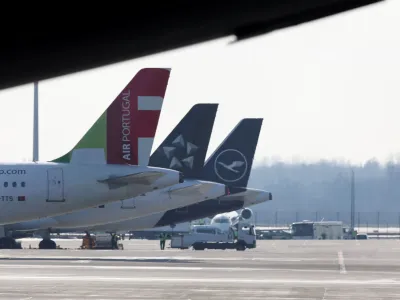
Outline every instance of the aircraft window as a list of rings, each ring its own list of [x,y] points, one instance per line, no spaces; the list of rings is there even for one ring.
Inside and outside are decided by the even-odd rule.
[[[4,182],[4,187],[8,187],[8,182]]]
[[[16,187],[17,185],[16,181],[15,183],[14,181],[12,184],[13,187]]]
[[[21,187],[25,187],[25,182],[21,182]]]

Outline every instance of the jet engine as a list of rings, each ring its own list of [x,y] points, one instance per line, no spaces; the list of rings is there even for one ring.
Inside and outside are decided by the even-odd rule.
[[[241,218],[242,218],[246,220],[249,220],[253,215],[253,213],[251,209],[247,208],[243,209],[241,212],[241,216],[240,214]]]

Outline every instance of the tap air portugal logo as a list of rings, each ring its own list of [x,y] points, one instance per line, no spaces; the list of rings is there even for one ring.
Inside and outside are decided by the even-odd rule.
[[[133,78],[96,122],[79,142],[72,151],[53,161],[60,162],[71,162],[74,153],[74,159],[85,162],[90,161],[104,162],[105,157],[108,164],[120,164],[147,165],[157,128],[160,114],[170,75],[170,69],[154,68],[146,68],[140,70]]]
[[[246,157],[239,151],[235,149],[228,149],[221,152],[216,158],[214,162],[214,169],[217,176],[222,180],[226,182],[234,182],[238,181],[243,178],[247,171],[248,165]]]
[[[120,164],[147,165],[157,128],[160,114],[170,74],[169,70],[161,69],[143,69],[137,74],[107,110],[107,163],[114,164]]]
[[[194,161],[194,156],[198,149],[198,146],[190,142],[186,142],[182,135],[178,135],[173,141],[171,146],[167,146],[163,147],[163,151],[165,156],[170,163],[169,168],[177,170],[181,169],[185,166],[190,169],[194,168],[193,167]]]

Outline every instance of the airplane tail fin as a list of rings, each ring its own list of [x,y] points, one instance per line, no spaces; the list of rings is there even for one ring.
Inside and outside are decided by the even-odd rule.
[[[139,71],[119,94],[112,103],[71,151],[51,162],[74,163],[96,163],[119,164],[147,165],[157,128],[162,107],[170,75],[170,69],[156,68],[144,68]]]
[[[183,172],[185,178],[196,178],[200,177],[203,168],[218,107],[218,104],[196,104],[189,111],[150,157],[149,165],[155,167],[169,168]]]
[[[254,157],[263,120],[262,118],[247,118],[241,120],[217,149],[208,159],[204,166],[202,179],[239,187],[247,187],[252,167]]]

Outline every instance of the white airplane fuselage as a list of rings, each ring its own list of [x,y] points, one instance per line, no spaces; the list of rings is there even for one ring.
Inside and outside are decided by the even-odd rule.
[[[217,183],[191,179],[179,184],[132,198],[107,204],[101,207],[89,208],[62,215],[24,222],[19,224],[15,224],[14,229],[25,229],[34,230],[52,228],[72,228],[101,225],[116,222],[142,217],[152,214],[193,204],[206,200],[216,198],[225,195],[226,191],[225,185]]]
[[[143,193],[173,185],[179,183],[180,177],[179,172],[167,169],[125,165],[99,164],[74,164],[52,163],[18,163],[16,164],[0,164],[0,225],[10,223],[21,222],[33,219],[58,215],[111,202],[134,197]],[[107,183],[100,181],[113,178],[150,173],[151,171],[163,173],[158,178],[150,182],[146,182],[134,179],[129,182],[123,182],[118,186],[111,186]]]
[[[66,228],[58,230],[54,227],[54,232],[72,232],[77,231],[82,232],[87,230],[94,231],[112,231],[114,232],[119,231],[142,230],[154,230],[155,227],[158,230],[166,229],[171,230],[170,226],[160,227],[156,227],[157,223],[161,220],[163,216],[166,212],[160,212],[146,216],[113,223],[77,228]],[[252,189],[247,189],[247,191],[235,194],[226,195],[221,197],[217,200],[215,200],[215,206],[217,207],[219,201],[231,201],[231,199],[236,199],[240,198],[243,203],[243,208],[253,205],[259,204],[271,200],[271,193],[262,190]],[[25,223],[18,223],[11,226],[7,226],[7,230],[29,230],[26,224],[23,228],[21,225]],[[42,224],[41,227],[46,228],[53,227],[52,224]],[[37,225],[37,220],[34,225],[32,220],[31,222],[25,222],[33,224],[30,225],[32,229]],[[213,211],[209,211],[210,214],[213,214]],[[177,225],[179,226],[179,222],[176,222]]]

